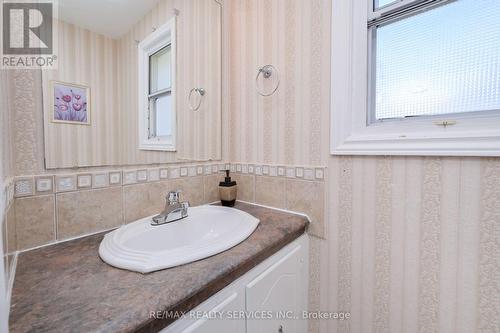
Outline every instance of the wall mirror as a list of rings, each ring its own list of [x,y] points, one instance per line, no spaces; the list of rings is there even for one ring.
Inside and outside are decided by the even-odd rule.
[[[43,70],[41,83],[43,92],[45,162],[47,169],[79,167],[132,165],[214,160],[221,160],[222,64],[222,5],[215,0],[66,0],[59,1],[58,18],[55,27],[57,35],[57,69]]]

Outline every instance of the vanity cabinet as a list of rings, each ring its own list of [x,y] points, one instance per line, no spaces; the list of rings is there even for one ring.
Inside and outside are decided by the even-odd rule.
[[[194,309],[183,318],[178,320],[163,330],[162,333],[218,333],[223,332],[246,333],[307,333],[307,320],[302,318],[302,312],[307,311],[308,301],[308,235],[303,235],[257,266]]]

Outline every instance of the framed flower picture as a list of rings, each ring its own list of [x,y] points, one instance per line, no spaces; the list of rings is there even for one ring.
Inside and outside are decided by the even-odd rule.
[[[90,125],[90,88],[86,86],[70,83],[55,81],[51,81],[51,87],[50,91],[51,95],[51,103],[53,110],[51,121],[55,123],[61,123],[85,125]]]

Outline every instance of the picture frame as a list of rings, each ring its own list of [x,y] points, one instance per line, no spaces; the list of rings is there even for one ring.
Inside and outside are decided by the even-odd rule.
[[[51,117],[50,119],[52,123],[56,123],[80,125],[91,125],[91,96],[90,87],[80,84],[51,80],[50,83],[50,97]]]

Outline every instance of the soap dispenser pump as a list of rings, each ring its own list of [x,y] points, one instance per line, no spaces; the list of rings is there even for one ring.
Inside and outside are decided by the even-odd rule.
[[[236,181],[232,181],[230,175],[230,170],[225,170],[226,174],[224,181],[220,182],[219,185],[219,192],[222,206],[233,207],[235,204],[236,199],[237,195],[237,185]]]

